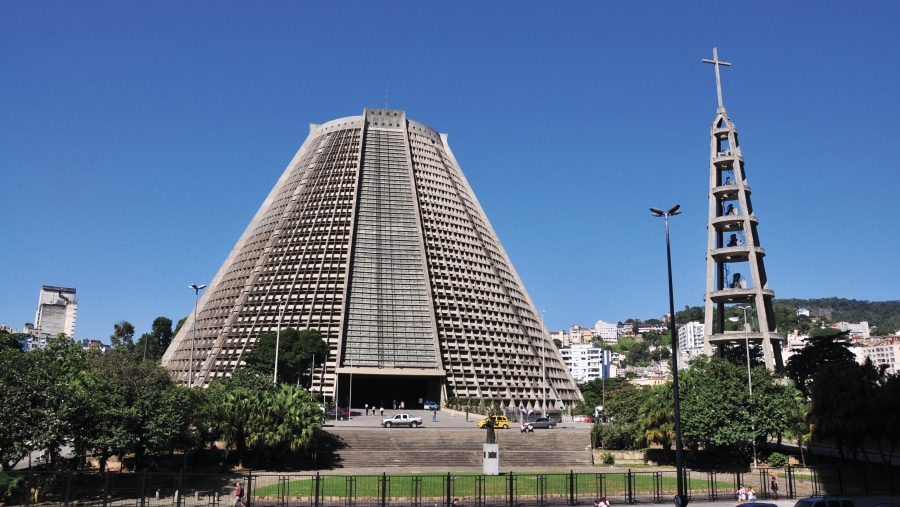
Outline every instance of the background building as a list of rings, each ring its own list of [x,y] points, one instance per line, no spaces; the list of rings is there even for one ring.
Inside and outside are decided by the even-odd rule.
[[[680,350],[695,349],[702,349],[704,346],[704,325],[698,322],[693,321],[685,324],[678,329],[678,345]]]
[[[597,348],[590,344],[574,344],[569,348],[561,349],[560,352],[562,358],[575,380],[579,384],[601,378],[609,378],[616,375],[615,366],[610,366],[610,351],[605,349]]]
[[[54,338],[61,334],[74,338],[77,313],[77,306],[76,289],[53,286],[42,286],[34,323],[25,323],[24,332],[31,335],[26,346],[27,350],[46,347],[48,339]]]
[[[617,343],[619,334],[619,326],[614,323],[609,323],[599,320],[594,324],[593,333],[601,338],[602,341],[606,343]]]
[[[162,359],[175,379],[187,383],[190,370],[196,373],[192,383],[204,385],[229,374],[241,364],[241,355],[254,347],[260,334],[286,327],[319,329],[332,351],[313,377],[313,389],[343,405],[352,399],[390,406],[392,400],[411,402],[421,399],[476,398],[518,407],[569,406],[582,397],[543,326],[536,309],[447,144],[447,136],[407,118],[402,110],[365,109],[362,116],[345,117],[309,128],[311,132],[199,300],[194,340],[192,312]]]

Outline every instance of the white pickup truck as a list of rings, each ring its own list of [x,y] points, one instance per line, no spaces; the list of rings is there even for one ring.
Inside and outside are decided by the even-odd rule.
[[[414,428],[422,424],[422,419],[419,417],[415,417],[408,414],[397,414],[390,418],[381,420],[381,425],[386,428],[389,428],[393,426],[407,426]]]

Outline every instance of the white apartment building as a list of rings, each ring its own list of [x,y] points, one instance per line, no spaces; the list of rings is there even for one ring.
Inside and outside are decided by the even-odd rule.
[[[836,328],[845,332],[849,332],[850,338],[856,338],[866,340],[870,338],[870,329],[867,321],[863,321],[859,323],[853,323],[842,321],[835,324]]]
[[[863,364],[867,358],[871,360],[875,366],[887,365],[889,373],[895,374],[900,372],[900,341],[896,340],[884,340],[882,343],[863,347],[849,347],[854,354],[858,363]]]
[[[614,371],[615,367],[610,365],[611,356],[610,351],[603,349],[594,347],[590,344],[574,344],[569,348],[561,349],[560,353],[564,362],[578,385],[579,384],[591,381],[603,377],[608,378],[615,375]]]
[[[678,329],[678,345],[680,350],[701,349],[704,347],[704,324],[694,321],[685,324]]]
[[[617,343],[619,332],[619,326],[614,323],[609,323],[599,320],[595,324],[593,330],[593,334],[600,337],[603,342],[608,343]]]

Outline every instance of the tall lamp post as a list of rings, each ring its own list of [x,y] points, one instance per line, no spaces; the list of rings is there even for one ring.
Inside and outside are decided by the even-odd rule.
[[[276,343],[275,360],[273,380],[274,383],[277,387],[278,361],[279,357],[280,339],[280,330],[283,314],[286,309],[287,305],[285,303],[283,310],[281,307],[281,301],[279,298],[277,310],[279,313],[277,322],[276,333]]]
[[[207,286],[203,284],[198,285],[196,284],[192,284],[188,286],[195,291],[195,302],[194,315],[192,327],[192,335],[190,355],[189,372],[188,387],[192,389],[193,381],[193,374],[194,352],[196,333],[197,307],[199,300],[199,291]]]
[[[749,333],[747,315],[748,310],[752,310],[752,306],[747,305],[737,307],[743,311],[744,318],[743,322],[745,339],[745,345],[747,362],[748,380],[749,395],[751,399],[750,407],[752,408],[752,384],[751,369],[749,349]],[[754,468],[758,467],[755,442],[755,425],[753,422],[751,412],[752,445],[753,453]]]
[[[681,432],[680,405],[678,375],[678,342],[675,319],[671,255],[670,248],[669,227],[668,218],[680,214],[680,205],[677,204],[667,211],[656,208],[649,208],[654,217],[663,217],[665,220],[667,260],[671,334],[673,366],[673,386],[676,453],[677,494],[674,499],[674,506],[679,507],[686,507],[689,499],[685,493],[685,485],[683,451]]]

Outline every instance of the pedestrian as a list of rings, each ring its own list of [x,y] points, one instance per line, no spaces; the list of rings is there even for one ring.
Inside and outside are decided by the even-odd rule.
[[[384,409],[382,405],[380,408],[380,414],[382,418],[384,415]]]
[[[400,408],[401,410],[405,409],[405,402],[401,400],[400,404]]]
[[[594,501],[594,506],[597,507],[610,507],[610,504],[606,497],[601,498]]]
[[[750,503],[755,503],[756,497],[754,489],[750,486],[747,491],[747,496],[749,504]]]
[[[436,409],[433,409],[433,411],[432,422],[436,422]]]
[[[243,488],[241,483],[235,483],[235,490],[232,505],[235,507],[245,507],[244,503],[242,498],[244,493]]]
[[[467,404],[465,407],[465,410],[466,422],[469,422],[469,408]]]
[[[396,410],[397,408],[397,401],[395,400],[393,400],[393,410]]]
[[[778,486],[777,479],[776,475],[773,474],[771,477],[771,486],[770,486],[773,493],[773,498],[774,500],[778,500]]]
[[[742,504],[746,503],[747,499],[747,491],[743,485],[743,484],[738,485],[740,486],[737,492],[738,494],[738,504]]]
[[[365,405],[365,415],[368,416],[369,414],[369,406],[367,402]]]

